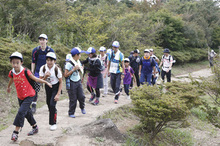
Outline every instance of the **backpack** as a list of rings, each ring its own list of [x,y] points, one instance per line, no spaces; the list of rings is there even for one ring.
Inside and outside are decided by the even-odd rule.
[[[55,73],[55,76],[58,78],[56,79],[60,79],[58,77],[58,70],[59,68],[61,72],[61,69],[59,65],[57,64],[56,64],[54,69]],[[46,69],[44,64],[43,67],[43,73],[45,73]]]
[[[169,55],[169,61],[170,63],[170,58],[173,57],[172,67],[176,62],[176,61],[173,56]],[[166,57],[163,55],[162,58],[163,59]]]
[[[101,64],[100,68],[98,69],[101,71],[105,70],[105,65],[101,59],[99,58],[95,59],[93,62],[93,66],[94,66],[96,61],[99,60]]]
[[[39,53],[41,46],[37,46],[36,52],[35,55],[35,61],[37,64],[37,61]],[[49,52],[51,52],[51,47],[49,46],[47,46],[46,50],[46,54],[45,55]]]
[[[25,77],[26,77],[29,83],[35,91],[35,92],[39,92],[40,90],[40,84],[33,80],[29,78],[28,73],[27,75],[27,70],[28,70],[26,67],[24,73],[25,73]],[[13,73],[11,70],[11,75],[13,79]]]
[[[65,77],[66,85],[66,90],[70,90],[70,77],[71,75],[67,77]],[[76,66],[75,65],[72,61],[68,60],[70,61],[65,61],[64,66],[65,68],[66,63],[69,62],[72,66]]]

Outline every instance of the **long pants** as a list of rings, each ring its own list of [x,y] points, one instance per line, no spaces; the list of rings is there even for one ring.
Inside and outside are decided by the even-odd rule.
[[[82,109],[84,109],[85,105],[85,97],[82,86],[81,81],[82,80],[80,80],[76,82],[70,81],[70,90],[68,90],[69,100],[69,109],[68,114],[70,115],[74,115],[77,104],[77,99],[79,102],[81,110]]]
[[[45,85],[46,95],[46,101],[49,111],[49,124],[52,125],[56,124],[57,118],[57,114],[56,103],[58,102],[54,101],[54,97],[55,97],[58,91],[59,85],[59,81],[58,83],[54,85],[53,84],[51,89],[49,86]]]
[[[115,100],[118,100],[119,98],[120,91],[121,77],[121,73],[118,73],[114,74],[116,73],[111,73],[110,76],[111,77],[110,80],[111,85],[112,89],[115,94]]]
[[[164,78],[166,74],[167,82],[171,82],[171,70],[169,70],[168,74],[166,71],[162,70],[161,75],[161,77],[164,83]]]
[[[154,78],[153,74],[152,76],[152,85],[155,85],[156,81],[157,81],[157,77]]]
[[[135,75],[137,85],[139,88],[140,84],[139,73],[138,71],[135,71],[134,75]],[[133,79],[132,77],[132,82],[131,82],[133,85]],[[133,86],[132,85],[132,87],[133,87]]]
[[[127,96],[128,94],[129,96],[129,88],[130,84],[124,84],[124,90]]]
[[[143,73],[141,73],[140,82],[142,85],[146,82],[147,83],[149,84],[147,85],[151,85],[151,81],[152,73],[147,73],[149,74]]]
[[[108,94],[108,77],[107,75],[105,79],[103,76],[104,89],[104,94]]]
[[[98,88],[95,89],[96,93],[96,97],[99,98],[100,96],[100,89]],[[88,85],[87,84],[87,88],[90,93],[94,93],[94,91],[92,87]]]
[[[31,111],[30,106],[32,102],[34,97],[27,97],[23,100],[18,99],[19,105],[20,107],[16,116],[14,120],[13,126],[14,125],[18,127],[23,127],[24,123],[24,119],[25,117],[31,126],[32,126],[36,124],[36,122]]]

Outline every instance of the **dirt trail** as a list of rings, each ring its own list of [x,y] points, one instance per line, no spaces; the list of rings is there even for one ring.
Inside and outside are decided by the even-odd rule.
[[[39,133],[33,136],[27,136],[27,134],[31,128],[27,121],[25,121],[25,125],[19,135],[19,138],[17,142],[12,142],[10,139],[12,132],[14,128],[13,124],[6,129],[0,132],[0,146],[6,146],[24,145],[24,140],[27,140],[37,145],[57,145],[61,146],[74,145],[98,145],[92,143],[88,136],[82,135],[73,135],[72,133],[77,133],[81,126],[88,124],[96,120],[97,117],[110,110],[112,110],[131,102],[131,100],[126,99],[125,94],[121,95],[118,104],[113,104],[113,94],[109,95],[105,97],[101,97],[100,101],[100,105],[96,106],[91,105],[88,101],[90,96],[88,93],[86,96],[86,109],[85,107],[87,113],[84,116],[78,106],[75,114],[77,118],[72,118],[68,117],[68,99],[62,100],[57,103],[58,116],[58,120],[57,125],[58,127],[56,131],[50,131],[49,129],[50,127],[48,123],[48,119],[49,115],[47,106],[45,105],[41,108],[37,110],[37,112],[34,116],[36,120],[39,127]],[[200,76],[207,77],[212,75],[211,70],[209,69],[204,69],[191,73],[191,76],[197,78]],[[189,73],[184,75],[177,76],[171,80],[182,81],[188,81],[188,77]],[[109,142],[110,145],[120,145],[120,144]],[[72,131],[69,136],[67,131]],[[29,143],[25,145],[30,145]]]
[[[83,116],[79,107],[77,107],[75,115],[76,115],[76,118],[72,118],[68,117],[68,107],[69,103],[68,99],[63,100],[58,102],[57,105],[58,114],[57,125],[58,127],[56,131],[50,131],[49,129],[50,127],[48,123],[49,115],[47,106],[45,105],[41,108],[37,110],[37,112],[34,116],[36,120],[39,127],[39,133],[33,136],[27,136],[27,134],[31,128],[27,121],[25,121],[25,124],[22,130],[19,134],[19,138],[17,142],[12,142],[10,139],[13,129],[14,131],[14,126],[12,125],[10,126],[6,129],[0,132],[0,145],[3,146],[8,146],[13,145],[11,146],[19,145],[20,141],[27,140],[32,141],[35,143],[33,144],[42,145],[67,145],[73,143],[71,144],[78,145],[89,145],[86,141],[86,139],[82,139],[76,136],[75,138],[71,137],[71,141],[69,141],[68,137],[61,138],[68,131],[84,125],[96,120],[97,117],[110,110],[115,109],[123,105],[127,104],[131,102],[131,100],[126,99],[125,94],[124,94],[120,96],[118,104],[114,104],[113,95],[109,95],[105,97],[101,97],[100,101],[100,105],[96,106],[92,105],[88,102],[90,96],[86,94],[86,104],[85,108],[87,113]],[[57,140],[60,138],[59,142]]]

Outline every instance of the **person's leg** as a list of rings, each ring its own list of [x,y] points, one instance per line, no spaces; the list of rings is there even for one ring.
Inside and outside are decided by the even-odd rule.
[[[134,75],[135,75],[136,80],[138,88],[140,85],[140,83],[139,74],[137,70]]]
[[[80,109],[81,109],[83,114],[85,114],[85,110],[83,113],[83,111],[85,107],[85,98],[86,98],[84,94],[82,86],[81,81],[78,81],[77,84],[77,92],[76,90],[77,94],[77,98],[79,102]]]
[[[146,74],[146,81],[148,85],[151,85],[152,75],[152,73],[148,73],[150,74]]]
[[[134,78],[133,80],[134,76],[133,78],[132,76],[131,81],[130,87],[133,88],[133,82]]]
[[[171,71],[170,69],[168,73],[166,73],[167,81],[167,82],[171,82]]]
[[[142,84],[143,85],[145,81],[145,77],[144,73],[141,73],[140,80],[140,84]]]
[[[32,102],[32,106],[31,110],[33,114],[36,113],[36,107],[38,96],[38,92],[36,92],[36,96],[35,94],[34,98]],[[39,82],[38,84],[40,84]]]
[[[164,77],[166,72],[163,70],[161,72],[161,77],[164,83]]]
[[[129,96],[129,84],[124,84],[124,90],[127,96]]]
[[[95,89],[96,93],[96,99],[93,104],[96,105],[100,104],[99,103],[100,93],[100,88],[97,88]]]
[[[77,103],[77,87],[75,82],[71,81],[70,82],[70,90],[68,90],[69,100],[69,111],[68,112],[69,116],[72,115],[76,114],[75,113],[75,111]]]
[[[116,84],[115,86],[116,82],[116,74],[111,73],[110,76],[111,76],[110,79],[111,86],[114,93],[115,93]]]
[[[116,75],[115,88],[115,100],[118,100],[119,98],[120,91],[121,79],[121,73],[117,73]]]
[[[107,95],[108,93],[108,76],[105,77],[107,78],[103,78],[104,80],[104,95]]]

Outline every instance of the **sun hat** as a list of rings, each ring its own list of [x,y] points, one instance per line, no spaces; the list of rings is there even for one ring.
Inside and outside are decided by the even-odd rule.
[[[12,53],[10,57],[9,56],[10,59],[14,58],[18,58],[22,60],[20,61],[23,61],[23,57],[22,54],[16,51],[17,52]]]
[[[164,53],[170,53],[169,49],[167,48],[165,48],[163,52]]]
[[[48,40],[48,38],[46,34],[41,34],[38,38],[38,39],[43,38],[47,40]]]

